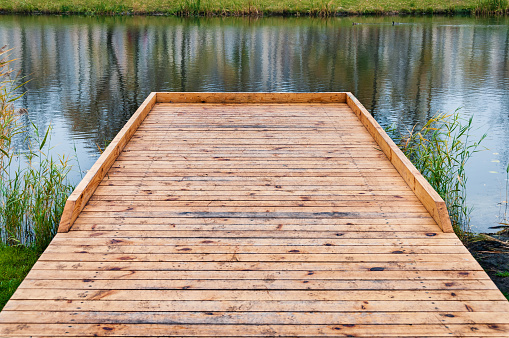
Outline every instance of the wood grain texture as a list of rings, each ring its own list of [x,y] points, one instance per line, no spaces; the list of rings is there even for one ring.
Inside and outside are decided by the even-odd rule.
[[[353,336],[358,337],[507,337],[509,333],[509,303],[450,229],[435,193],[396,149],[381,128],[349,93],[153,93],[71,197],[59,232],[0,314],[0,337],[323,337]]]
[[[193,92],[179,93],[157,92],[157,102],[162,103],[285,103],[289,102],[298,103],[329,103],[333,102],[338,103],[344,103],[346,99],[346,94],[333,92],[329,93],[223,93],[219,92],[211,93]]]

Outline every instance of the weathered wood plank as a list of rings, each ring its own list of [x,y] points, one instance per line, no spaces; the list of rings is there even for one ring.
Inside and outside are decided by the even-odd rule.
[[[295,262],[243,262],[235,261],[233,256],[233,260],[222,262],[137,262],[133,261],[105,262],[67,262],[39,261],[34,265],[33,270],[54,270],[58,271],[69,270],[110,271],[114,270],[133,271],[171,271],[194,270],[218,270],[225,271],[230,270],[237,271],[248,270],[271,271],[366,271],[378,270],[407,271],[425,270],[442,271],[446,270],[453,271],[482,271],[482,268],[475,261],[460,262],[456,261],[434,262],[422,262],[418,261],[410,262]]]
[[[165,254],[161,253],[155,254],[114,254],[70,253],[63,259],[61,253],[46,253],[39,259],[42,261],[54,261],[97,262],[105,261],[110,262],[122,261],[141,262],[178,262],[182,260],[189,262],[221,262],[234,260],[241,262],[351,262],[417,262],[421,261],[430,262],[441,262],[445,260],[463,262],[468,261],[471,259],[469,254],[449,254],[446,256],[442,254],[425,254],[421,255],[415,254],[408,254],[404,255],[398,254],[347,254],[299,254],[295,253],[289,254],[247,254],[243,253],[221,254],[212,253],[196,254],[186,254],[182,252],[174,254]]]
[[[269,280],[284,280],[289,279],[312,280],[409,280],[417,281],[426,280],[465,280],[469,279],[482,280],[490,280],[484,271],[418,271],[395,271],[387,270],[381,271],[376,269],[367,271],[335,271],[315,270],[312,274],[308,271],[238,271],[230,270],[226,273],[220,270],[203,271],[199,270],[193,271],[189,270],[176,272],[174,271],[123,271],[119,270],[101,271],[96,271],[92,274],[86,270],[52,270],[31,270],[26,279],[30,280],[83,280],[91,283],[97,280],[148,280],[155,281],[194,279],[225,280],[250,280],[254,279]],[[499,299],[504,299],[503,294],[499,293]]]
[[[493,312],[438,312],[434,313],[426,312],[375,312],[368,315],[359,313],[331,312],[266,312],[262,313],[252,312],[158,312],[152,311],[140,312],[135,316],[130,312],[101,312],[97,311],[79,312],[71,312],[57,311],[53,312],[33,311],[7,311],[0,319],[0,323],[23,323],[23,318],[30,317],[34,318],[34,323],[46,324],[57,323],[65,324],[70,322],[82,324],[116,324],[129,323],[162,324],[174,323],[179,324],[220,324],[224,325],[239,324],[249,325],[258,324],[298,324],[305,325],[338,323],[356,325],[394,323],[392,324],[408,324],[419,325],[436,323],[437,324],[469,324],[473,322],[481,324],[508,324],[508,319]]]
[[[455,324],[444,325],[440,324],[414,325],[410,324],[404,325],[400,324],[390,325],[351,325],[347,324],[323,325],[230,325],[226,328],[221,325],[205,325],[157,324],[68,324],[64,325],[54,324],[33,324],[29,326],[22,326],[15,324],[5,324],[0,327],[0,334],[12,334],[13,330],[19,332],[14,335],[33,335],[41,332],[52,335],[73,336],[86,332],[92,335],[103,335],[105,331],[110,335],[129,336],[149,335],[158,337],[189,336],[254,336],[297,336],[306,337],[311,336],[338,337],[338,330],[343,335],[369,335],[376,331],[378,336],[394,336],[394,334],[416,336],[420,335],[433,336],[441,336],[448,335],[477,337],[482,336],[498,336],[502,333],[509,331],[509,324],[471,324],[467,325]]]
[[[377,239],[343,239],[339,238],[331,239],[274,238],[261,238],[255,239],[246,237],[240,238],[219,238],[215,237],[207,238],[109,238],[95,238],[65,237],[59,236],[54,238],[53,243],[56,245],[114,245],[118,246],[129,245],[148,245],[170,246],[179,245],[184,246],[207,245],[218,246],[225,245],[236,246],[240,245],[265,246],[320,246],[320,247],[349,245],[354,246],[401,246],[405,247],[412,246],[460,246],[464,245],[460,241],[449,238],[438,239],[431,237],[424,239],[387,238]]]
[[[66,243],[60,243],[47,248],[44,254],[55,253],[66,253],[70,255],[74,253],[132,254],[164,254],[181,253],[232,254],[236,253],[255,254],[326,254],[337,254],[350,255],[367,254],[366,249],[359,246],[352,245],[330,246],[265,246],[261,245],[257,246],[242,245],[232,246],[189,245],[175,246],[148,245],[138,246],[112,245],[89,245],[84,241],[83,245],[74,245]],[[438,255],[461,254],[469,254],[468,250],[464,247],[459,245],[446,245],[442,246],[370,246],[369,255],[387,254],[400,255],[416,255],[429,254]]]
[[[509,312],[509,306],[507,300],[495,301],[381,301],[288,301],[283,300],[273,301],[185,301],[181,300],[173,301],[160,300],[152,301],[116,301],[78,300],[81,311],[116,311],[129,312],[135,309],[139,312],[146,311],[198,311],[211,312],[236,310],[254,312],[265,311],[292,312],[296,309],[306,309],[310,312],[328,312],[332,311],[369,313],[374,312],[415,312],[416,308],[421,312],[440,312],[444,311],[463,312],[490,312],[496,315],[501,315],[500,312]],[[76,311],[76,305],[74,301],[64,300],[13,300],[4,306],[7,311],[25,311],[29,310],[48,311]]]
[[[149,231],[139,230],[131,231],[127,230],[117,231],[101,231],[94,230],[90,231],[78,231],[59,236],[65,238],[77,238],[81,237],[88,238],[106,238],[110,239],[117,238],[244,238],[288,238],[297,239],[301,238],[312,239],[314,238],[329,239],[341,237],[341,239],[371,239],[388,238],[395,239],[402,238],[407,239],[415,238],[420,239],[432,237],[438,239],[445,239],[449,238],[454,239],[453,234],[446,233],[424,232],[392,232],[388,231],[382,232],[357,232],[347,231],[343,232],[333,231],[304,231],[278,230],[274,231],[254,230],[238,230],[224,231],[206,230],[202,231],[198,230]]]
[[[275,288],[263,289],[264,281],[242,281],[245,287],[228,290],[221,290],[216,287],[205,288],[205,284],[221,283],[217,281],[175,281],[167,280],[167,284],[175,286],[173,288],[153,290],[145,288],[133,289],[108,288],[104,289],[70,289],[63,293],[62,289],[42,286],[44,292],[36,288],[21,288],[12,299],[21,300],[35,299],[44,300],[95,300],[108,301],[112,300],[137,301],[155,301],[163,299],[167,301],[176,301],[180,300],[193,301],[308,301],[387,301],[393,302],[402,301],[428,302],[433,300],[440,301],[487,301],[480,293],[486,293],[487,297],[494,301],[494,311],[507,309],[509,305],[503,304],[497,308],[497,301],[503,300],[496,293],[489,290],[497,290],[493,283],[488,287],[489,281],[484,281],[485,285],[481,284],[479,288],[471,288],[473,282],[465,281],[450,282],[459,286],[455,287],[446,287],[445,283],[426,281],[431,286],[437,286],[431,289],[434,295],[430,296],[420,287],[394,288],[395,282],[389,282],[387,289],[382,291],[374,286],[375,282],[360,282],[359,286],[371,284],[371,288],[361,291],[336,292],[339,290],[349,290],[356,286],[355,282],[321,282],[309,281],[316,284],[318,288],[311,291],[303,289],[292,288],[279,290]],[[334,287],[324,290],[319,286],[336,283],[346,288]],[[457,292],[463,295],[458,297],[450,295]],[[284,284],[291,285],[291,281],[283,281]],[[459,291],[461,286],[465,287],[463,291]],[[247,290],[250,286],[254,286],[252,290]],[[124,284],[133,281],[123,281]],[[196,282],[197,288],[193,287]],[[139,279],[136,283],[141,283]],[[228,281],[231,285],[233,281]],[[178,286],[181,290],[176,290]],[[477,292],[469,290],[478,290]],[[390,307],[386,310],[390,311]]]
[[[346,94],[334,92],[328,93],[216,93],[207,93],[191,92],[179,93],[157,92],[157,102],[160,103],[243,103],[284,103],[288,102],[297,103],[345,103],[346,98]]]

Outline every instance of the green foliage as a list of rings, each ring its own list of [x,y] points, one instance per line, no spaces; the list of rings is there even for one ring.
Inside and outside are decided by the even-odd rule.
[[[498,271],[496,274],[496,276],[501,277],[509,277],[509,271],[502,271],[504,272]]]
[[[304,15],[325,17],[348,14],[352,15],[365,14],[435,14],[472,13],[476,12],[476,8],[483,8],[478,0],[437,1],[433,0],[403,0],[399,1],[377,0],[285,0],[281,1],[263,0],[184,0],[164,1],[156,0],[115,2],[100,0],[55,0],[51,1],[35,0],[12,1],[6,0],[0,0],[0,10],[7,12],[16,12],[31,13],[35,12],[52,13],[75,13],[91,15],[118,15],[162,13],[167,15],[190,16],[233,15],[237,16],[250,15],[254,16],[267,15],[299,16]],[[485,0],[491,2],[508,0]]]
[[[66,178],[71,168],[66,157],[62,157],[56,160],[48,154],[50,147],[50,127],[42,134],[33,123],[29,128],[23,127],[19,120],[20,115],[15,109],[13,104],[20,96],[15,94],[19,88],[18,80],[13,74],[9,67],[10,61],[6,60],[7,50],[1,48],[0,53],[0,239],[3,244],[9,246],[21,246],[30,247],[39,252],[43,251],[56,233],[65,202],[73,187],[68,183]],[[28,146],[28,150],[21,152],[15,149],[14,142],[21,139]]]
[[[479,0],[474,11],[477,14],[484,15],[503,14],[509,12],[508,4],[508,0]]]
[[[0,311],[28,273],[37,260],[39,255],[35,250],[21,246],[17,246],[11,247],[3,245],[0,245]]]
[[[472,128],[472,118],[465,121],[460,116],[457,109],[452,115],[438,114],[429,119],[421,129],[416,132],[415,127],[410,131],[403,133],[393,127],[387,128],[388,132],[403,152],[423,175],[444,200],[447,206],[453,227],[460,238],[464,238],[465,233],[469,231],[469,217],[471,210],[466,203],[466,187],[467,179],[465,171],[466,163],[473,153],[479,151],[479,145],[487,135],[483,135],[478,141],[471,141],[470,136]]]

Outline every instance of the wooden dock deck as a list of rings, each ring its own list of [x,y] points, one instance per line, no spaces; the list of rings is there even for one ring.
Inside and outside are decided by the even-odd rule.
[[[159,337],[314,337],[325,336],[374,337],[449,337],[454,336],[509,337],[509,303],[452,231],[444,203],[351,93],[154,93],[150,95],[68,199],[58,234],[0,314],[0,336],[5,337],[75,337],[108,336]]]

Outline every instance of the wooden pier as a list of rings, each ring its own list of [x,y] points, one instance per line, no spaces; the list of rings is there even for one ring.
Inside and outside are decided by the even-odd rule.
[[[152,93],[105,151],[68,200],[57,235],[0,314],[1,337],[78,337],[103,336],[158,337],[341,337],[417,337],[509,337],[509,303],[453,233],[445,204],[351,93]]]

